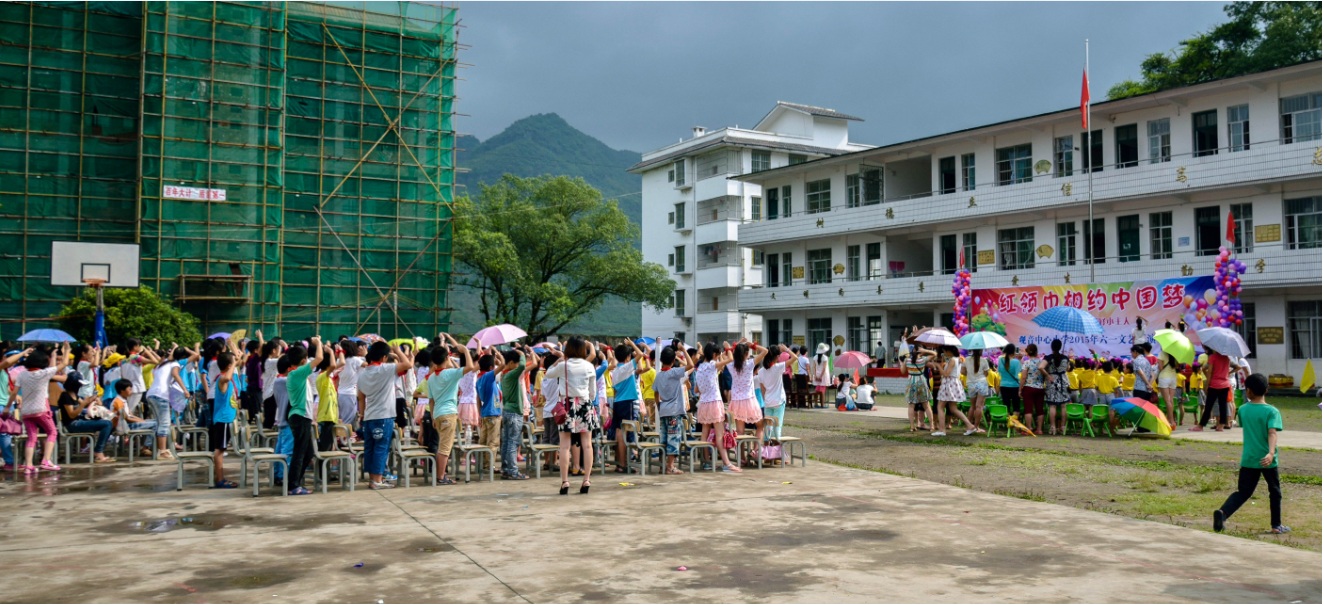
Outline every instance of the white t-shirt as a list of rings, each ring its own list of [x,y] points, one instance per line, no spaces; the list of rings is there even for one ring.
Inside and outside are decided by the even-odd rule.
[[[215,385],[219,378],[221,373],[218,364],[217,360],[213,359],[207,363],[207,374],[205,378],[206,398],[210,400],[215,398]]]
[[[23,416],[34,416],[50,412],[49,405],[49,386],[51,379],[56,373],[56,368],[52,367],[43,369],[23,371],[19,374],[17,380],[18,393],[23,399],[20,411]]]
[[[873,386],[869,384],[863,384],[855,388],[855,403],[873,404],[873,394],[875,390]]]
[[[91,364],[86,361],[79,361],[75,369],[82,377],[83,384],[77,395],[80,399],[84,399],[95,394],[95,388],[96,386],[94,372]]]
[[[129,380],[133,386],[131,393],[143,393],[146,389],[142,373],[143,364],[141,356],[131,356],[131,357],[122,363],[122,378]]]
[[[364,421],[393,418],[395,414],[394,384],[396,376],[396,365],[392,363],[369,365],[363,368],[357,373],[358,383],[356,388],[365,395]]]
[[[552,378],[545,378],[541,381],[541,388],[545,401],[542,416],[544,419],[553,417],[553,410],[561,395],[560,379]]]
[[[580,398],[586,400],[592,400],[597,392],[597,383],[596,370],[590,362],[577,358],[559,361],[545,372],[545,379],[565,379],[565,386],[558,386],[559,392],[563,393],[572,398]]]
[[[364,358],[355,356],[345,359],[345,364],[340,373],[340,379],[338,387],[338,394],[343,395],[356,396],[358,392],[358,385],[362,369],[364,368],[365,362]]]
[[[171,370],[178,366],[177,362],[171,361],[159,364],[152,370],[153,378],[153,384],[147,392],[147,396],[154,397],[164,400],[168,400],[171,378]]]
[[[262,396],[264,400],[268,398],[274,397],[274,384],[277,376],[278,362],[278,358],[268,358],[263,361],[262,384]]]
[[[478,374],[477,370],[463,374],[458,386],[458,404],[476,404],[476,381]]]
[[[777,407],[785,404],[785,395],[783,389],[782,377],[786,366],[786,362],[780,362],[760,371],[756,378],[763,391],[765,407]]]

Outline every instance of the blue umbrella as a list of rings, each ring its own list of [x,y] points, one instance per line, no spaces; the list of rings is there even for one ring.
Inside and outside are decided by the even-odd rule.
[[[225,332],[218,332],[207,337],[208,340],[220,338],[229,340],[231,333]]]
[[[74,342],[77,340],[65,332],[57,329],[37,329],[22,335],[17,340],[21,342]]]
[[[635,342],[635,344],[652,346],[656,344],[656,339],[652,337],[645,337],[638,338]]]
[[[99,308],[96,313],[94,321],[94,338],[96,346],[101,347],[105,347],[110,343],[105,328],[105,316],[104,309]]]
[[[1085,334],[1103,334],[1104,330],[1096,318],[1086,311],[1077,308],[1066,306],[1058,306],[1047,309],[1033,319],[1034,323],[1039,326],[1066,333]]]
[[[544,354],[549,350],[543,347],[535,347],[534,346],[533,351],[538,354]]]

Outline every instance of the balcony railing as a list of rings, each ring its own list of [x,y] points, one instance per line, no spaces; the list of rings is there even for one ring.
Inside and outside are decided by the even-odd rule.
[[[697,205],[696,219],[699,226],[715,222],[733,220],[738,221],[742,219],[740,203],[740,198],[735,196],[724,196],[716,199],[700,201]]]
[[[862,305],[951,304],[952,275],[936,270],[903,276],[890,276],[885,279],[850,279],[845,276],[835,276],[825,283],[809,283],[809,279],[796,279],[788,286],[753,286],[741,290],[739,296],[741,311],[752,312],[774,309],[822,308]],[[1317,288],[1320,283],[1320,248],[1288,250],[1283,242],[1269,244],[1254,244],[1252,250],[1239,254],[1238,258],[1249,266],[1242,277],[1244,289],[1305,287]],[[1122,262],[1120,257],[1108,257],[1094,265],[1094,284],[1184,276],[1213,275],[1215,255],[1200,255],[1194,250],[1174,251],[1170,258],[1155,258],[1147,254],[1138,260]],[[1056,258],[1039,258],[1033,267],[1017,269],[997,269],[993,266],[983,265],[972,276],[973,289],[1091,283],[1090,265],[1078,258],[1074,265],[1059,265]]]
[[[716,256],[700,253],[696,268],[701,270],[713,267],[727,267],[740,266],[742,257],[738,248],[726,250]]]
[[[882,204],[848,207],[843,199],[834,199],[829,211],[810,214],[799,211],[793,215],[747,222],[740,227],[740,243],[749,246],[864,230],[874,230],[940,223],[953,220],[1029,213],[1062,206],[1083,205],[1088,201],[1088,173],[1082,169],[1069,176],[1055,177],[1051,171],[1038,174],[1029,182],[998,186],[991,182],[980,183],[972,190],[950,193],[926,192],[885,199]],[[1145,157],[1136,165],[1108,165],[1093,174],[1093,199],[1097,202],[1188,192],[1202,189],[1291,178],[1319,177],[1321,169],[1316,157],[1319,140],[1284,144],[1265,142],[1241,151],[1220,150],[1218,154],[1198,157],[1191,154],[1175,154],[1167,161],[1152,163]],[[803,207],[802,195],[795,206]]]

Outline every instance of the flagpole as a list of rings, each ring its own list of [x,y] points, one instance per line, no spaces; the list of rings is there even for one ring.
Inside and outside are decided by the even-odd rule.
[[[1095,280],[1095,263],[1094,259],[1097,252],[1094,249],[1096,241],[1093,235],[1096,227],[1094,220],[1092,179],[1093,171],[1091,153],[1093,144],[1092,125],[1092,95],[1087,99],[1086,114],[1086,138],[1088,142],[1085,151],[1086,161],[1089,220],[1089,229],[1087,235],[1090,239],[1089,244],[1090,256],[1089,260],[1090,272],[1090,283],[1093,284]],[[1085,43],[1086,64],[1085,69],[1086,86],[1088,90],[1089,48],[1089,42],[1086,38]]]

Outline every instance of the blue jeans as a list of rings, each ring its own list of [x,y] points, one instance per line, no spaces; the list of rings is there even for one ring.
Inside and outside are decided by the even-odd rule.
[[[279,432],[274,449],[274,453],[283,455],[288,463],[289,459],[293,452],[293,436],[288,425],[279,427]],[[273,473],[276,483],[284,476],[283,466],[275,465]]]
[[[156,434],[157,437],[165,437],[170,435],[171,422],[172,418],[172,410],[168,400],[153,396],[148,396],[147,400],[153,406]]]
[[[77,419],[70,423],[65,427],[67,433],[96,433],[96,438],[94,449],[95,453],[103,453],[107,442],[110,436],[112,428],[112,423],[108,420]]]
[[[501,463],[503,475],[511,476],[519,474],[518,463],[518,453],[522,436],[522,424],[523,418],[522,414],[503,411],[501,429]]]
[[[0,434],[0,455],[3,459],[3,463],[8,466],[12,466],[14,463],[14,454],[12,444],[13,440],[13,436],[8,434]]]
[[[665,449],[665,454],[669,456],[678,456],[680,452],[680,446],[682,439],[683,425],[682,416],[668,416],[660,418],[658,425],[661,441],[664,445]]]
[[[383,418],[385,419],[366,420],[362,422],[362,430],[364,439],[363,462],[365,468],[370,475],[381,475],[385,473],[390,445],[393,436],[394,424],[394,418]]]

